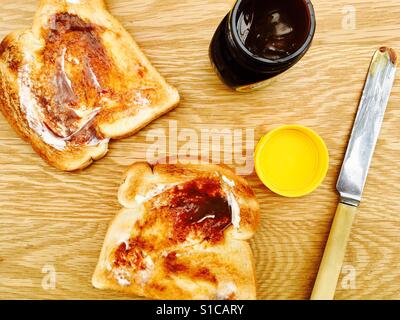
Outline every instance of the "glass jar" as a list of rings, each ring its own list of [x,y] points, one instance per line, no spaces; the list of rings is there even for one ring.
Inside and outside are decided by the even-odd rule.
[[[303,57],[311,45],[314,36],[316,25],[315,14],[311,1],[307,0],[238,0],[232,9],[220,24],[212,40],[209,52],[211,61],[218,75],[226,85],[238,91],[250,91],[269,84],[271,79],[289,69]]]

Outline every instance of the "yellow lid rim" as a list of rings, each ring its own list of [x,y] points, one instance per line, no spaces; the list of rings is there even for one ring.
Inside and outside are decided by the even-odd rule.
[[[284,197],[293,198],[302,197],[308,195],[316,190],[322,183],[326,177],[329,167],[329,151],[323,139],[313,130],[301,125],[284,125],[271,131],[260,139],[255,151],[255,168],[258,176],[265,186],[273,192]],[[314,177],[310,177],[309,181],[304,183],[304,188],[288,189],[279,188],[269,181],[262,171],[261,157],[260,153],[273,136],[283,131],[287,131],[288,130],[297,130],[305,134],[309,137],[316,147],[318,163],[316,165]],[[319,178],[315,178],[318,174]]]

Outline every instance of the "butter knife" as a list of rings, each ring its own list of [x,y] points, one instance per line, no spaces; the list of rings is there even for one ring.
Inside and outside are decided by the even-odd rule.
[[[335,293],[346,250],[347,244],[356,212],[361,200],[367,176],[384,117],[385,112],[394,82],[396,73],[397,57],[394,50],[383,46],[374,54],[371,64],[348,147],[337,184],[337,190],[340,196],[340,201],[335,216],[311,297],[312,300],[330,300],[334,298]]]

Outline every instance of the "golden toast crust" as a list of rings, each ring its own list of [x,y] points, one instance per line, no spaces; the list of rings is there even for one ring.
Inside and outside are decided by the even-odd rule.
[[[252,238],[259,222],[259,206],[254,194],[244,179],[236,176],[229,168],[211,164],[191,165],[166,165],[158,164],[154,166],[141,162],[133,165],[127,172],[119,191],[119,201],[124,207],[111,223],[92,280],[93,285],[100,289],[111,289],[155,299],[256,299],[256,292],[254,262],[252,253],[247,240]]]
[[[23,139],[31,143],[34,150],[50,164],[62,170],[70,171],[84,168],[107,153],[109,140],[122,138],[133,134],[158,117],[176,107],[179,102],[179,95],[176,89],[167,84],[163,77],[156,71],[124,28],[106,10],[103,0],[70,1],[66,0],[42,0],[34,20],[32,30],[13,33],[6,37],[0,45],[0,109],[10,124]]]

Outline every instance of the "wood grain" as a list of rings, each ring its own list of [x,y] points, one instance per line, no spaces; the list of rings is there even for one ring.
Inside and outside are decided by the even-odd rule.
[[[130,163],[143,159],[150,144],[146,139],[153,129],[167,128],[170,120],[176,120],[179,128],[192,128],[199,132],[203,128],[233,129],[254,128],[256,141],[266,132],[282,124],[303,124],[316,130],[326,140],[331,156],[328,178],[316,192],[302,199],[286,199],[270,193],[252,173],[248,178],[261,203],[262,217],[259,231],[252,243],[257,264],[258,295],[262,299],[307,299],[310,295],[338,200],[335,185],[370,60],[375,49],[382,45],[388,45],[400,52],[400,5],[398,0],[362,0],[344,1],[314,0],[318,24],[316,37],[310,51],[299,64],[264,90],[247,94],[237,94],[220,83],[210,66],[208,58],[208,45],[217,25],[230,8],[232,1],[216,0],[145,0],[141,1],[109,0],[108,5],[110,10],[132,34],[153,63],[168,80],[180,90],[182,102],[176,110],[153,123],[134,137],[112,143],[109,155],[83,172],[68,174],[49,167],[32,151],[31,147],[17,137],[4,118],[0,116],[0,298],[96,299],[133,298],[120,294],[95,290],[91,287],[90,281],[108,224],[119,208],[116,195],[122,173]],[[400,83],[397,79],[367,184],[363,201],[356,219],[345,259],[345,265],[354,268],[356,275],[355,288],[346,289],[339,285],[336,299],[400,299],[400,171],[398,167],[400,156],[400,110]],[[33,0],[0,0],[0,37],[14,30],[29,28],[37,3]],[[42,268],[47,265],[53,265],[57,272],[56,288],[48,291],[42,288]],[[349,5],[356,9],[356,30],[342,29],[343,8]]]

